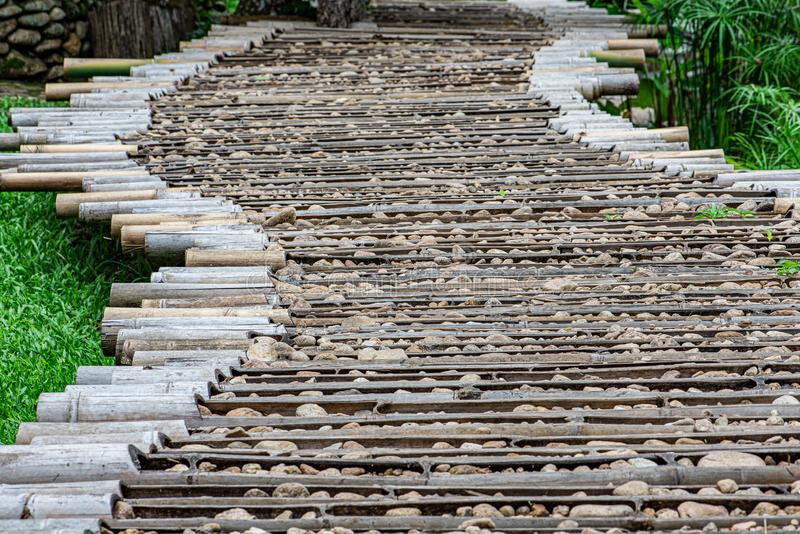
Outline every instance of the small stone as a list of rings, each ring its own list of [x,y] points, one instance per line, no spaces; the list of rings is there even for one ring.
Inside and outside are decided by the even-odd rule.
[[[297,335],[293,340],[294,345],[300,347],[307,347],[316,345],[316,337],[309,335]]]
[[[22,12],[22,8],[12,3],[0,8],[0,19],[6,19],[14,16]]]
[[[572,508],[569,513],[569,518],[592,517],[621,517],[633,515],[634,511],[629,505],[613,505],[591,504],[582,504]]]
[[[322,417],[327,415],[326,410],[317,404],[310,403],[298,406],[296,410],[296,415],[299,417]]]
[[[762,467],[766,466],[764,460],[754,454],[723,450],[711,452],[700,459],[697,464],[698,467]]]
[[[411,507],[399,507],[401,508],[396,508],[386,511],[385,515],[393,517],[401,517],[420,516],[423,514],[419,508]]]
[[[215,519],[232,520],[252,520],[256,518],[244,509],[242,508],[233,508],[219,513],[214,516]]]
[[[649,495],[649,486],[646,482],[633,480],[623,484],[615,488],[612,493],[617,496],[630,496]]]
[[[257,342],[247,347],[247,358],[254,361],[273,362],[278,360],[278,355],[272,343],[263,343]]]
[[[61,37],[67,34],[67,30],[62,24],[58,23],[51,23],[41,31],[47,37]]]
[[[384,349],[378,350],[368,347],[367,348],[361,349],[357,352],[357,358],[361,361],[372,361],[395,362],[405,361],[408,357],[405,350],[399,348],[395,349]]]
[[[80,20],[75,23],[75,32],[78,38],[81,40],[85,39],[87,37],[88,33],[89,26],[87,21],[80,21]]]
[[[38,44],[34,49],[37,54],[44,54],[59,49],[61,45],[61,41],[58,39],[45,39]]]
[[[54,0],[30,0],[23,4],[23,9],[27,12],[36,12],[47,11],[54,7],[55,3]]]
[[[469,519],[461,523],[458,528],[461,529],[466,529],[470,527],[475,527],[489,529],[494,529],[496,525],[491,518],[487,517],[478,517],[480,518]]]
[[[114,519],[134,519],[135,517],[134,509],[132,505],[126,502],[120,500],[114,504],[113,515]]]
[[[571,291],[577,288],[577,284],[573,281],[567,278],[555,278],[548,280],[543,284],[543,289],[551,291]]]
[[[273,497],[280,498],[300,498],[309,497],[310,493],[306,487],[299,483],[284,483],[277,486],[273,492]]]
[[[27,29],[19,28],[9,35],[7,39],[10,44],[25,47],[32,47],[41,41],[41,35],[38,31]]]
[[[767,502],[760,502],[752,509],[751,515],[766,516],[771,516],[778,515],[781,510],[779,506],[773,503]]]
[[[286,452],[290,452],[298,449],[297,445],[293,442],[284,440],[264,440],[256,444],[253,448],[255,450],[268,450],[277,453]]]
[[[695,518],[718,517],[729,516],[727,509],[724,506],[720,506],[702,503],[698,503],[693,501],[687,501],[680,504],[677,509],[680,517],[683,518]]]
[[[476,517],[488,517],[497,518],[504,517],[502,513],[498,509],[491,505],[486,503],[482,503],[477,505],[473,509],[473,515]]]
[[[296,221],[296,212],[295,208],[291,207],[281,209],[277,214],[275,214],[265,221],[264,225],[268,227],[274,226],[285,223],[292,224]]]
[[[793,396],[789,395],[783,395],[773,400],[772,403],[774,405],[795,405],[800,404],[800,400]]]
[[[735,480],[729,479],[722,479],[717,482],[717,488],[723,493],[729,494],[735,492],[739,489],[738,485]]]
[[[251,488],[244,493],[243,497],[254,498],[262,498],[269,497],[268,493],[258,488]]]
[[[0,77],[22,78],[35,76],[44,72],[47,70],[47,66],[38,58],[24,55],[15,50],[11,50],[5,58],[0,59]]]
[[[4,21],[0,22],[0,38],[4,38],[10,33],[17,27],[17,20],[12,18]]]
[[[261,413],[251,408],[245,407],[241,407],[230,410],[226,414],[226,416],[233,417],[259,417],[263,415]]]
[[[32,14],[23,15],[17,18],[19,24],[26,27],[33,28],[40,28],[47,25],[50,21],[49,15],[46,13],[34,13]]]
[[[73,56],[77,55],[80,51],[81,45],[81,41],[79,37],[74,33],[70,33],[68,39],[62,44],[62,48],[66,55]]]
[[[63,77],[64,73],[63,67],[60,65],[53,65],[48,71],[45,78],[48,81],[56,79]]]
[[[66,13],[61,8],[57,6],[50,10],[49,14],[52,21],[58,21],[62,20],[66,17]]]
[[[166,469],[166,471],[173,472],[184,472],[189,470],[189,467],[183,464],[176,464],[171,467]]]

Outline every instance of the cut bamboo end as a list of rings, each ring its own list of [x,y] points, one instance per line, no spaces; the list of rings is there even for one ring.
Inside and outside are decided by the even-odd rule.
[[[90,202],[108,202],[138,200],[149,200],[157,198],[158,190],[137,190],[133,191],[100,192],[80,193],[69,193],[57,195],[56,202],[56,213],[58,217],[77,217],[79,213],[79,208],[80,204]]]
[[[679,127],[661,128],[650,130],[651,131],[659,133],[662,138],[665,142],[688,142],[690,138],[688,127],[684,126],[677,126]]]
[[[609,50],[642,49],[647,56],[657,56],[659,52],[659,44],[658,39],[613,39],[608,41],[608,46]]]
[[[138,149],[137,145],[120,144],[99,144],[85,143],[83,144],[57,144],[47,145],[43,144],[27,145],[21,145],[19,148],[21,153],[80,153],[87,152],[91,153],[106,152],[122,152],[133,155],[138,154]]]
[[[194,248],[186,250],[185,257],[185,266],[190,267],[243,266],[265,265],[273,269],[273,271],[281,269],[286,266],[286,257],[284,251],[271,251],[233,250],[221,250],[199,249]]]
[[[197,214],[183,214],[165,213],[122,214],[114,214],[111,218],[111,235],[114,237],[121,237],[122,228],[128,226],[148,226],[159,225],[167,223],[181,223],[189,225],[199,223],[204,223],[208,221],[224,221],[224,223],[230,223],[234,221],[247,221],[246,216],[242,213],[219,213]]]
[[[65,58],[63,62],[64,76],[68,78],[86,78],[98,75],[129,75],[131,67],[143,65],[152,64],[153,60],[149,59],[110,58]]]
[[[624,49],[620,50],[598,50],[592,51],[588,54],[601,62],[607,63],[610,67],[631,68],[643,69],[646,64],[646,57],[644,49]]]

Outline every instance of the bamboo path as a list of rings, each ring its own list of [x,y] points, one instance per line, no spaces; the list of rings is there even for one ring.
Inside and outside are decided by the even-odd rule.
[[[0,145],[20,152],[0,155],[0,189],[59,191],[56,213],[100,225],[129,250],[143,250],[159,267],[148,283],[114,284],[101,325],[102,349],[118,366],[81,368],[67,391],[42,393],[35,422],[21,425],[15,445],[0,447],[0,531],[12,533],[387,533],[796,531],[800,520],[800,358],[800,289],[794,279],[776,275],[777,261],[796,257],[799,241],[793,171],[734,172],[719,150],[691,151],[686,128],[643,129],[601,111],[591,100],[638,91],[636,68],[657,51],[658,28],[636,28],[577,1],[520,0],[516,3],[379,1],[370,20],[341,31],[295,22],[258,21],[244,27],[215,26],[209,36],[148,62],[75,62],[65,67],[103,71],[88,83],[48,85],[49,98],[70,98],[71,108],[12,109],[16,133],[0,136]],[[716,204],[745,211],[717,220],[697,219],[698,211]]]

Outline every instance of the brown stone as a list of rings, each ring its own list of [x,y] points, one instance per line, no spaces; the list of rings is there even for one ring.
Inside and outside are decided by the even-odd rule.
[[[62,48],[67,56],[75,56],[80,52],[81,42],[80,38],[73,32],[69,34],[68,39],[62,44]]]

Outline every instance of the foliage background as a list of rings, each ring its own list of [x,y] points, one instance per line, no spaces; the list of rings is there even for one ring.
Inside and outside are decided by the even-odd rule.
[[[659,125],[668,126],[684,124],[690,127],[693,148],[721,147],[742,166],[765,169],[800,168],[800,8],[800,0],[595,0],[593,5],[606,7],[613,12],[633,11],[639,23],[667,25],[668,35],[662,42],[662,55],[650,65],[647,80],[653,89],[651,99]]]
[[[80,365],[98,365],[112,363],[101,355],[97,324],[107,302],[111,281],[134,281],[144,279],[150,269],[142,258],[123,258],[117,242],[104,237],[96,228],[81,227],[75,220],[59,221],[54,214],[54,194],[5,192],[0,195],[0,376],[6,377],[0,392],[0,443],[13,443],[19,421],[35,420],[35,403],[41,391],[61,391],[74,381],[75,370]],[[10,107],[54,105],[40,100],[18,97],[0,98],[0,131],[8,131],[7,112]]]

